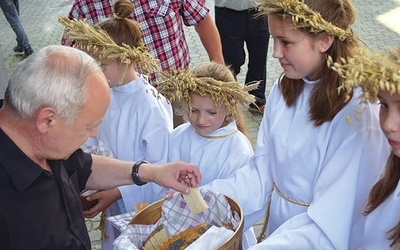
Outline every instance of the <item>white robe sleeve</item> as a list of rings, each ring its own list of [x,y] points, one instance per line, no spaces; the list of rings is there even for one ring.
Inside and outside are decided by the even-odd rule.
[[[269,150],[268,145],[269,137],[266,131],[268,131],[268,121],[264,118],[261,123],[257,138],[257,147],[254,155],[250,160],[249,164],[239,169],[229,178],[215,180],[205,186],[205,187],[222,193],[235,199],[241,206],[246,216],[245,221],[244,232],[255,223],[264,215],[264,211],[273,185],[267,159],[269,156]]]

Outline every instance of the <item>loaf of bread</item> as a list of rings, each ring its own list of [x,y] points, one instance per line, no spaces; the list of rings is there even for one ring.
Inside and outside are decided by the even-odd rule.
[[[202,196],[198,187],[192,187],[190,188],[190,192],[189,194],[185,194],[183,193],[182,195],[188,206],[192,214],[196,215],[203,212],[204,211],[209,208],[208,204],[205,202],[203,196]]]
[[[189,246],[189,245],[195,241],[211,227],[211,225],[204,223],[188,229],[173,236],[163,243],[159,245],[156,249],[157,250],[182,250]]]
[[[152,250],[157,249],[158,246],[168,240],[168,238],[166,230],[163,225],[160,225],[149,235],[143,244],[141,250]]]

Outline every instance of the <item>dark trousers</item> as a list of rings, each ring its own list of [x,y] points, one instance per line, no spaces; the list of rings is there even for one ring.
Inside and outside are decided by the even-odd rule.
[[[220,34],[224,59],[226,64],[231,66],[235,75],[239,74],[241,66],[245,63],[245,56],[244,43],[246,43],[249,58],[248,59],[248,69],[246,76],[245,83],[261,80],[261,83],[258,89],[250,92],[252,94],[257,98],[256,104],[259,106],[265,104],[265,89],[266,73],[267,57],[269,37],[269,33],[267,21],[266,17],[254,17],[257,13],[256,9],[252,9],[241,11],[237,11],[227,8],[215,7],[215,22]]]

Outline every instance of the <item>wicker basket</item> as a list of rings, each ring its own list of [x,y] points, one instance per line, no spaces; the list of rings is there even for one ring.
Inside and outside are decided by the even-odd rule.
[[[242,238],[244,222],[243,216],[243,212],[241,208],[236,201],[226,196],[228,202],[231,207],[232,212],[236,211],[240,217],[240,221],[238,226],[233,235],[222,245],[217,250],[242,250]],[[160,219],[161,215],[161,210],[164,200],[160,200],[148,206],[139,212],[131,219],[130,224],[142,224],[149,225],[154,224]]]

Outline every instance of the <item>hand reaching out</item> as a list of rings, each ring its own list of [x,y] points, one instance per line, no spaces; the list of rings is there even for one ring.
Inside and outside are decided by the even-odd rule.
[[[98,200],[98,203],[90,209],[84,211],[84,217],[88,218],[92,218],[94,217],[102,211],[103,211],[107,208],[113,203],[117,200],[121,198],[121,195],[118,189],[119,188],[115,188],[111,189],[99,191],[87,197],[87,200],[90,201],[94,200]]]
[[[139,170],[146,173],[144,176],[148,178],[143,178],[144,181],[152,181],[163,187],[171,188],[179,192],[185,193],[189,193],[190,191],[189,187],[196,187],[201,181],[201,175],[199,170],[196,165],[178,161],[159,165],[143,164]],[[139,175],[142,176],[142,174]]]

